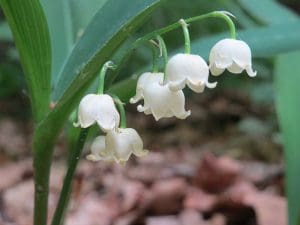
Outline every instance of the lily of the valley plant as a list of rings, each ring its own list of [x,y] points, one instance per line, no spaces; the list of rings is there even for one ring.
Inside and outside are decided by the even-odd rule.
[[[71,112],[74,107],[73,95],[79,105],[76,110],[77,116],[74,126],[80,130],[77,144],[70,154],[67,171],[58,203],[52,221],[52,225],[62,225],[70,196],[72,181],[90,126],[98,127],[99,134],[94,139],[90,147],[91,151],[86,157],[90,161],[100,163],[104,161],[115,162],[124,165],[132,155],[139,157],[146,156],[148,151],[144,149],[143,142],[137,130],[127,127],[126,121],[125,104],[120,100],[124,96],[117,96],[108,91],[110,82],[115,79],[109,77],[108,70],[114,71],[123,66],[125,59],[115,64],[111,61],[103,63],[104,59],[111,59],[113,52],[107,51],[109,47],[115,51],[120,44],[111,44],[124,38],[122,32],[130,32],[128,26],[128,30],[122,28],[106,43],[101,51],[103,55],[89,54],[94,59],[103,60],[97,67],[88,60],[75,68],[66,71],[72,72],[78,69],[78,79],[70,81],[70,87],[77,87],[78,95],[63,90],[63,100],[58,102],[54,109],[40,109],[34,105],[39,113],[36,117],[37,123],[33,144],[34,152],[35,182],[35,200],[34,225],[46,225],[48,217],[47,213],[48,201],[50,168],[54,145],[63,123],[67,121],[67,113],[61,112]],[[138,78],[135,95],[131,96],[130,103],[138,103],[137,110],[147,115],[152,115],[156,121],[165,118],[175,117],[179,119],[187,119],[194,109],[186,109],[185,104],[188,100],[184,94],[184,88],[187,87],[196,93],[202,93],[206,87],[212,89],[217,87],[217,82],[210,80],[210,74],[217,76],[227,70],[232,73],[237,74],[244,71],[253,78],[257,73],[252,69],[251,50],[245,42],[236,39],[236,32],[234,24],[231,19],[232,14],[222,11],[217,11],[186,19],[181,19],[177,22],[161,29],[152,32],[134,41],[123,56],[124,59],[135,49],[143,45],[153,45],[153,71],[144,71]],[[221,18],[226,22],[230,30],[230,37],[219,41],[213,46],[209,55],[209,65],[201,55],[191,54],[191,47],[188,24],[208,18]],[[19,11],[11,9],[10,0],[0,0],[4,12],[12,27],[18,19],[27,22],[23,7],[29,7],[30,12],[38,13],[34,15],[44,19],[40,5],[35,5],[36,1],[13,1],[22,5]],[[166,45],[162,37],[166,33],[181,27],[183,31],[185,50],[169,58]],[[13,31],[16,38],[17,44],[24,43],[25,48],[18,48],[24,52],[32,49],[25,44],[31,43],[31,37],[26,36],[26,29],[20,28]],[[85,92],[88,88],[87,74],[99,74],[99,81],[98,90]],[[25,54],[20,54],[23,64],[27,65],[29,56]],[[36,62],[31,70],[24,66],[28,73],[33,73],[40,62]],[[39,23],[29,24],[28,29],[34,29]],[[163,58],[163,68],[158,68],[158,61]],[[40,33],[36,32],[35,35],[48,34],[46,28]],[[26,37],[23,43],[22,38],[23,30]],[[47,38],[41,38],[38,45]],[[144,4],[137,0],[137,5]],[[77,83],[82,82],[85,84],[81,86]],[[15,12],[20,13],[13,18]],[[76,62],[76,57],[70,59]],[[89,73],[88,69],[96,71]],[[140,15],[136,12],[136,19]],[[82,47],[78,50],[85,51]],[[59,118],[64,122],[58,122]]]
[[[139,76],[136,87],[136,94],[130,100],[131,105],[143,100],[143,104],[137,105],[137,110],[148,115],[152,115],[156,121],[165,118],[175,117],[179,119],[185,119],[191,114],[191,110],[185,110],[185,104],[186,100],[183,90],[186,86],[196,93],[202,93],[206,87],[212,89],[217,86],[217,82],[210,82],[209,77],[210,73],[215,76],[222,74],[226,69],[230,72],[236,74],[246,71],[251,78],[257,75],[252,68],[251,50],[247,44],[240,40],[236,40],[235,26],[230,18],[232,15],[226,12],[216,12],[220,17],[225,19],[229,26],[231,33],[231,37],[226,39],[221,40],[212,47],[209,57],[209,64],[199,55],[191,54],[191,47],[187,21],[180,19],[177,23],[172,25],[174,29],[181,26],[183,31],[185,52],[177,54],[168,59],[167,49],[163,39],[160,35],[149,38],[150,43],[159,48],[156,50],[162,54],[153,51],[153,71],[146,71]],[[90,93],[83,97],[79,105],[78,112],[78,121],[73,125],[85,128],[97,124],[102,134],[94,139],[91,145],[91,152],[86,158],[91,161],[102,161],[115,162],[124,165],[129,159],[132,154],[139,157],[147,155],[148,151],[144,149],[142,140],[138,133],[135,129],[126,127],[126,118],[124,105],[117,96],[109,96],[109,93],[104,93],[104,79],[107,69],[115,67],[111,61],[103,65],[100,75],[100,81],[98,93]],[[158,72],[158,60],[161,55],[164,59],[164,68]],[[191,18],[190,22],[209,17],[210,13],[200,17]]]

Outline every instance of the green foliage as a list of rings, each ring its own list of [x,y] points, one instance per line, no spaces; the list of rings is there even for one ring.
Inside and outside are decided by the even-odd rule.
[[[13,38],[12,35],[11,31],[7,23],[3,21],[1,22],[0,23],[0,40],[3,41],[12,41]]]
[[[41,208],[36,210],[44,213],[36,216],[35,224],[45,224],[47,216],[46,212],[49,187],[49,176],[54,144],[60,130],[66,121],[69,115],[90,84],[105,61],[111,58],[113,53],[116,49],[141,23],[144,18],[151,13],[160,1],[158,0],[149,0],[145,1],[133,0],[131,5],[122,0],[110,0],[101,8],[93,18],[86,30],[75,46],[67,59],[62,71],[54,93],[54,97],[59,100],[56,106],[38,126],[36,129],[33,142],[34,154],[34,165],[36,173],[36,206]]]
[[[19,68],[15,67],[16,66],[8,63],[2,64],[0,64],[0,88],[1,86],[0,93],[0,98],[3,98],[7,96],[13,95],[19,92],[22,86],[21,87],[22,81],[22,79],[20,75],[22,74]]]
[[[300,182],[299,176],[300,170],[300,153],[299,148],[300,144],[299,133],[299,127],[298,120],[299,122],[300,103],[299,99],[300,91],[299,93],[300,73],[300,51],[284,54],[277,57],[275,67],[275,84],[277,100],[277,105],[278,115],[283,135],[285,147],[286,173],[287,177],[286,181],[289,210],[289,225],[298,225],[300,222],[299,218],[300,212],[300,198],[299,194]]]
[[[300,216],[300,200],[297,195],[300,184],[297,175],[300,171],[300,166],[297,162],[300,158],[297,148],[300,144],[297,137],[296,116],[300,111],[298,98],[299,70],[300,52],[288,53],[295,50],[300,50],[300,21],[298,16],[274,0],[237,0],[197,1],[191,0],[183,1],[179,0],[169,1],[153,16],[152,23],[148,23],[137,35],[132,34],[145,20],[149,16],[162,0],[130,0],[130,4],[124,0],[41,0],[42,7],[38,0],[0,0],[1,5],[10,27],[4,22],[0,23],[0,39],[5,42],[12,40],[11,28],[24,70],[33,112],[37,125],[33,140],[36,189],[36,224],[45,224],[47,216],[47,203],[49,175],[54,144],[59,133],[71,112],[95,79],[102,65],[108,60],[113,59],[125,66],[126,62],[134,61],[123,71],[122,80],[108,88],[108,92],[118,95],[122,101],[127,102],[130,97],[134,95],[137,76],[129,77],[130,73],[129,67],[135,68],[148,65],[150,60],[144,49],[135,53],[135,60],[128,60],[131,55],[127,54],[135,38],[156,27],[161,27],[167,23],[176,21],[180,18],[194,16],[212,10],[228,10],[236,15],[239,27],[244,29],[238,32],[238,38],[247,42],[250,46],[255,57],[269,58],[283,53],[287,53],[278,57],[275,64],[275,77],[278,113],[285,141],[287,166],[287,190],[289,201],[289,213],[290,225],[296,225]],[[214,19],[191,25],[192,43],[192,52],[207,58],[211,47],[221,38],[228,37],[228,33],[224,33],[224,21]],[[0,65],[0,82],[14,89],[19,87],[19,82],[5,75],[13,70],[8,66]],[[183,45],[183,36],[175,40],[174,35],[179,33],[164,36],[169,48],[175,53],[184,51],[178,45]],[[118,70],[110,73],[108,86],[112,83],[115,77],[124,68],[119,66]],[[49,112],[50,96],[57,103],[55,108]],[[0,95],[10,95],[9,89],[1,88]]]
[[[103,5],[107,0],[91,0],[87,1],[81,0],[50,0],[41,0],[47,19],[51,36],[52,52],[53,52],[52,57],[52,82],[54,87],[55,85],[59,77],[58,77],[64,63],[64,62],[78,38],[83,34],[84,30],[92,18],[96,13]]]
[[[25,74],[27,84],[32,105],[32,110],[36,121],[40,121],[49,110],[50,94],[50,82],[51,76],[50,72],[51,66],[51,53],[49,35],[46,20],[41,6],[38,0],[25,1],[21,0],[1,0],[0,2],[5,15],[12,31],[17,48],[18,48]]]
[[[251,16],[252,16],[261,23],[264,24],[279,24],[283,22],[290,22],[299,21],[299,18],[296,13],[294,13],[283,5],[274,0],[250,0],[252,1],[246,0],[240,0],[238,1],[245,10],[249,12]]]
[[[56,0],[41,0],[41,3],[45,12],[49,28],[51,42],[52,54],[52,83],[55,84],[57,80],[57,77],[61,67],[63,64],[65,59],[69,53],[73,45],[73,39],[71,21],[70,7],[69,6],[68,1]]]

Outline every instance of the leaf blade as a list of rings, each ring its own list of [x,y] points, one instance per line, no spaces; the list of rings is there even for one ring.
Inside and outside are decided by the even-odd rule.
[[[268,24],[278,24],[288,22],[299,21],[299,16],[277,1],[273,0],[250,0],[252,1],[244,0],[238,0],[239,4],[248,12],[262,23],[267,25]]]
[[[151,12],[160,0],[147,0],[143,1],[137,0],[133,0],[130,5],[126,1],[120,0],[110,0],[105,4],[95,16],[93,20],[74,48],[65,65],[60,76],[60,80],[54,91],[54,99],[55,101],[59,99],[63,96],[67,97],[71,94],[77,91],[92,81],[98,71],[105,61],[107,61],[112,54],[126,38],[128,38],[133,30],[147,15],[146,13],[137,13],[141,10],[146,8],[148,12]],[[105,21],[112,21],[116,14],[119,17],[113,23],[108,23]],[[138,14],[133,20],[132,14]]]
[[[300,169],[299,161],[300,157],[299,145],[300,147],[299,130],[299,124],[298,124],[300,109],[299,93],[300,73],[300,51],[296,51],[278,56],[275,66],[275,79],[277,111],[281,128],[282,129],[285,148],[285,155],[287,175],[286,181],[289,212],[289,225],[298,225],[300,222],[300,200],[299,193],[300,181],[299,177]]]
[[[19,0],[1,0],[1,5],[8,22],[12,31],[16,45],[19,51],[21,58],[21,63],[23,67],[31,101],[33,114],[36,121],[40,121],[46,114],[49,110],[50,95],[51,49],[48,27],[43,10],[38,0],[25,1]]]

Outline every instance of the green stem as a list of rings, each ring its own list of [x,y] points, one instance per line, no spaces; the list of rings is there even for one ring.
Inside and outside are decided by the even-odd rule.
[[[236,37],[236,31],[235,26],[233,22],[229,16],[224,12],[219,11],[216,11],[194,17],[189,18],[183,20],[187,23],[190,23],[198,21],[209,18],[220,18],[224,20],[227,24],[228,25],[230,30],[231,38],[235,39]],[[174,23],[163,28],[157,30],[146,35],[141,38],[138,39],[133,43],[132,48],[134,49],[138,47],[146,41],[150,40],[158,35],[162,35],[169,32],[182,26],[180,22],[179,21]]]
[[[110,67],[110,69],[115,69],[116,67],[112,61],[109,61],[105,63],[101,69],[99,77],[99,85],[98,89],[97,94],[103,94],[104,92],[105,78],[107,71]]]
[[[158,35],[162,35],[169,32],[181,27],[181,25],[179,21],[172,24],[157,30],[146,35],[136,40],[121,58],[122,59],[126,59],[128,60],[129,57],[135,49],[139,47],[148,41],[158,36]],[[184,19],[186,23],[191,23],[202,20],[210,18],[218,18],[222,19],[226,22],[228,26],[230,31],[230,35],[232,39],[236,39],[236,29],[234,24],[232,20],[229,15],[231,14],[223,11],[215,11],[209,13],[198,16],[185,19]],[[121,67],[124,62],[126,62],[126,60],[119,62],[118,67]],[[115,79],[117,76],[117,74],[114,74],[113,78]],[[111,78],[110,83],[114,82]],[[118,68],[117,70],[116,72],[119,72]]]
[[[190,43],[190,37],[187,23],[184,21],[186,20],[180,19],[179,22],[181,24],[183,31],[185,43],[185,54],[190,54],[191,50]]]
[[[71,189],[71,187],[73,179],[83,148],[88,132],[89,128],[85,128],[87,129],[81,129],[78,139],[77,144],[74,150],[75,151],[70,151],[70,158],[68,168],[66,175],[64,179],[62,190],[60,194],[59,200],[54,214],[53,219],[51,224],[54,225],[61,225],[63,221],[64,217],[67,207]]]
[[[152,62],[153,60],[152,67],[152,71],[153,73],[157,73],[158,71],[158,60],[159,54],[157,48],[158,47],[156,42],[152,40],[150,40],[150,45],[152,52]]]
[[[126,120],[126,111],[125,113],[124,103],[120,100],[118,96],[114,95],[112,95],[116,104],[118,110],[120,114],[120,128],[125,128],[127,127]]]
[[[156,38],[159,42],[159,45],[161,49],[163,58],[164,60],[164,68],[166,64],[167,64],[168,60],[168,54],[167,50],[166,45],[163,39],[160,35],[157,35]]]

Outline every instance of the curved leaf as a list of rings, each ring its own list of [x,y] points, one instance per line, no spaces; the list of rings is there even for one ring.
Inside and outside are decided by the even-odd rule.
[[[277,24],[296,21],[299,21],[299,16],[295,13],[290,10],[285,6],[279,3],[278,1],[274,0],[239,0],[240,5],[248,12],[254,17],[264,24]]]
[[[12,31],[15,42],[21,57],[21,61],[24,71],[31,101],[33,114],[36,121],[40,121],[49,110],[51,70],[51,50],[49,34],[47,23],[41,6],[38,0],[25,1],[23,0],[1,0],[0,2],[5,15]]]
[[[140,23],[154,8],[154,7],[160,0],[146,0],[142,1],[138,0],[132,0],[129,5],[127,1],[121,0],[110,0],[99,10],[74,48],[65,65],[60,76],[60,79],[54,91],[54,99],[55,101],[59,99],[63,96],[63,100],[68,99],[82,89],[83,87],[91,82],[105,61],[109,60],[111,56],[124,40],[130,36],[133,31]],[[145,8],[147,13],[141,13]]]
[[[254,57],[268,57],[273,56],[277,54],[286,52],[298,49],[300,49],[300,23],[296,21],[282,24],[278,24],[264,27],[253,28],[244,30],[238,32],[238,38],[247,42],[251,48]],[[222,38],[229,37],[225,34],[221,34],[211,37],[203,38],[196,40],[192,42],[192,51],[197,54],[199,54],[207,58],[211,48],[216,42]]]
[[[50,33],[51,44],[52,48],[52,83],[55,84],[57,80],[58,74],[62,66],[65,59],[70,52],[74,42],[73,38],[71,17],[70,8],[68,0],[41,0],[42,5],[47,19]]]
[[[299,130],[299,122],[300,103],[299,98],[300,68],[300,51],[280,55],[276,60],[275,69],[275,80],[277,103],[277,109],[279,120],[283,134],[285,149],[286,170],[287,179],[286,179],[288,203],[289,209],[289,225],[300,225],[300,198],[299,193],[300,181],[299,177],[300,171],[300,165],[299,161],[300,157],[299,145],[300,147]]]
[[[36,184],[39,188],[38,195],[43,197],[41,204],[44,209],[47,205],[48,187],[51,162],[53,151],[53,147],[58,136],[59,132],[68,116],[87,88],[104,62],[111,57],[114,51],[141,22],[158,4],[161,0],[131,0],[131,4],[123,0],[110,0],[105,5],[95,16],[84,34],[75,47],[63,70],[55,93],[57,99],[60,98],[60,100],[56,106],[40,124],[36,128],[33,139],[33,146],[35,154],[40,156],[34,160],[35,168],[39,168],[36,175],[39,178]],[[45,224],[46,215],[41,215],[40,224]]]

